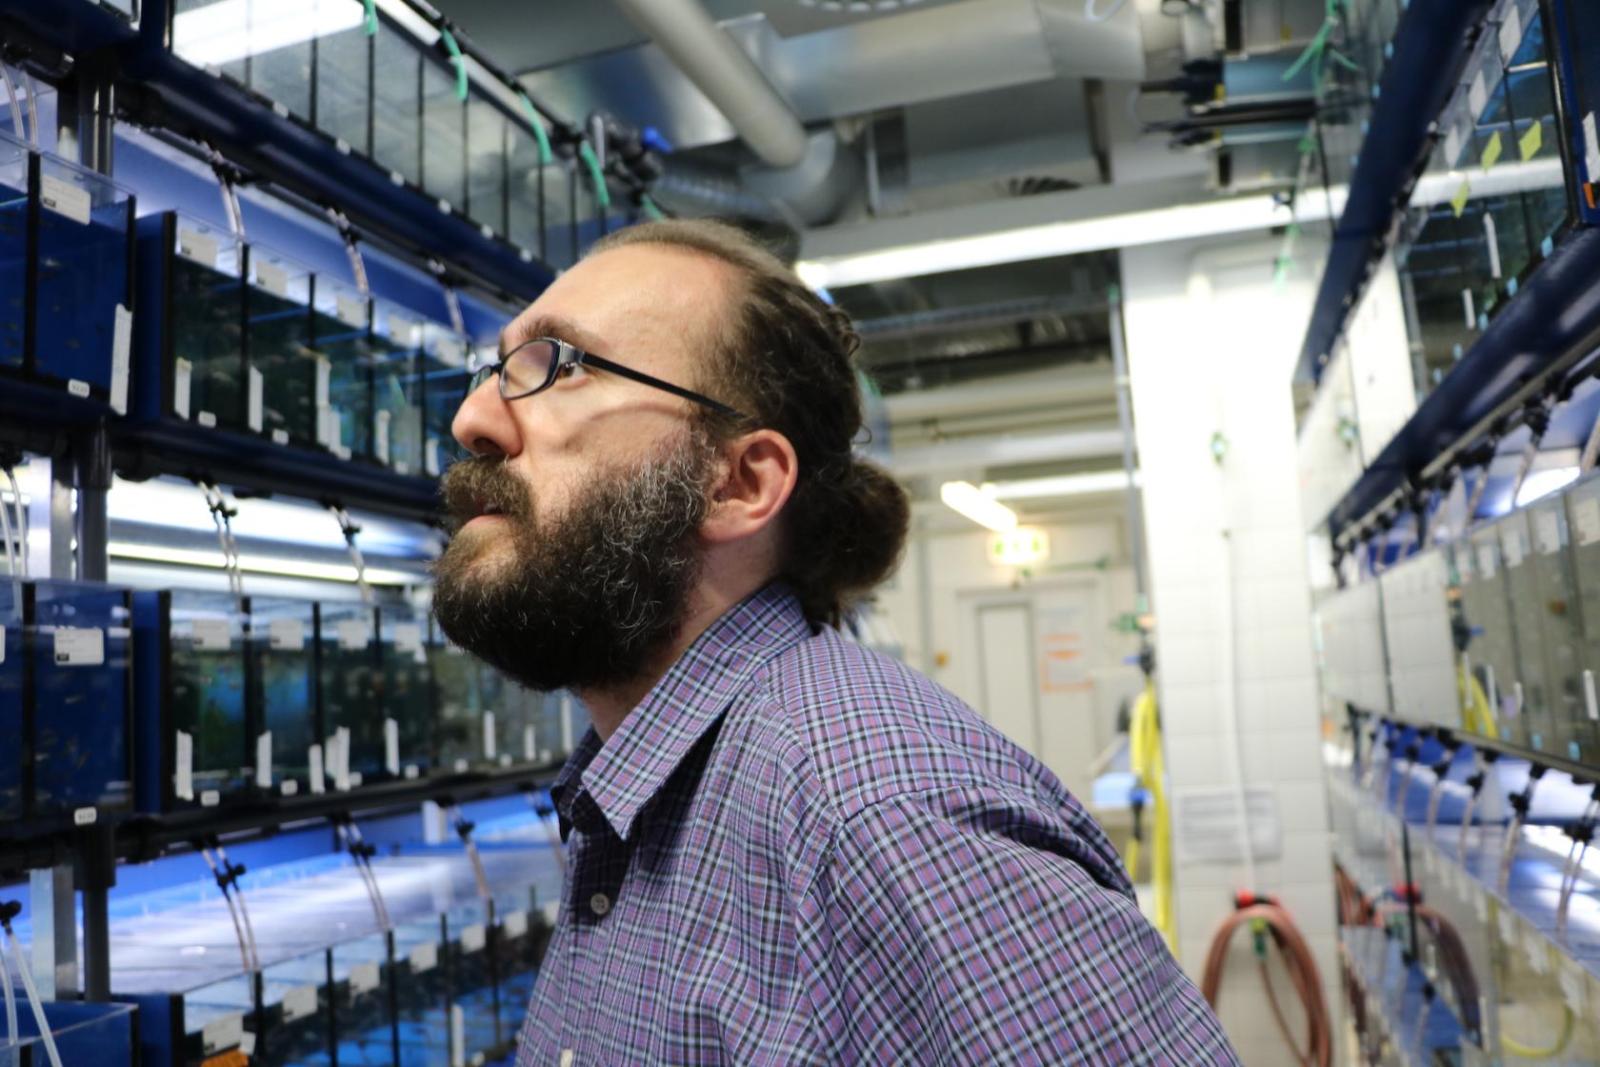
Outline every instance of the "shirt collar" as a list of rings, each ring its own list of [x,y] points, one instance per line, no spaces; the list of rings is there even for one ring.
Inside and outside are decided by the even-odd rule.
[[[570,819],[573,805],[580,795],[587,792],[619,838],[627,841],[640,811],[658,793],[691,749],[720,719],[738,693],[764,663],[809,636],[811,631],[795,594],[781,583],[766,587],[728,611],[706,630],[627,717],[606,743],[589,729],[559,774],[551,790],[565,819]]]

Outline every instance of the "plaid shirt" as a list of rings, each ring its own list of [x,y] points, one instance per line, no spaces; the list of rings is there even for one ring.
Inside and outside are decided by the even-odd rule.
[[[828,630],[813,635],[791,593],[776,584],[733,608],[703,635],[604,744],[589,730],[552,787],[571,855],[561,911],[518,1043],[517,1065],[884,1063],[1236,1064],[1216,1018],[1139,912],[1113,845],[1052,773],[931,681]]]

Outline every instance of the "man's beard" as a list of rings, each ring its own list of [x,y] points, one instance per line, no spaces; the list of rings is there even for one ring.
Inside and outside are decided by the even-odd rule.
[[[456,644],[529,688],[542,691],[605,686],[635,680],[686,620],[689,594],[701,572],[696,534],[709,509],[708,491],[716,450],[701,432],[692,432],[643,461],[604,474],[582,489],[560,515],[541,514],[528,487],[501,459],[474,457],[456,463],[441,482],[452,536],[436,565],[433,612],[445,634]],[[461,526],[488,507],[504,517],[465,531]]]

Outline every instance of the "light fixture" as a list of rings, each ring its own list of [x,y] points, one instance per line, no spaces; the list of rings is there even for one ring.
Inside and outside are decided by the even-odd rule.
[[[965,517],[998,533],[1006,533],[1018,528],[1018,519],[1016,513],[997,501],[969,482],[961,481],[952,481],[943,483],[939,492],[942,502]]]
[[[1579,466],[1561,466],[1532,471],[1526,475],[1514,501],[1514,507],[1522,507],[1552,492],[1558,491],[1577,479],[1580,473]]]
[[[357,577],[354,565],[330,564],[278,557],[243,556],[240,560],[240,568],[245,571],[268,575],[348,583],[354,583]],[[127,542],[111,542],[108,546],[108,555],[113,558],[145,562],[161,563],[221,570],[226,567],[221,551],[205,551]],[[368,567],[365,571],[365,579],[371,585],[420,585],[426,582],[425,576],[392,569]]]
[[[1267,195],[1218,200],[1036,225],[963,237],[948,238],[867,252],[799,261],[794,268],[803,281],[813,289],[845,286],[976,267],[1268,228],[1308,218]]]
[[[1122,469],[1113,469],[1075,474],[1044,477],[996,483],[987,492],[994,500],[1009,500],[1050,498],[1120,491],[1129,488],[1129,477]],[[1131,477],[1134,488],[1139,485],[1139,475],[1136,470]]]
[[[355,0],[221,0],[217,3],[176,14],[173,19],[173,51],[186,61],[199,66],[217,66],[355,28],[363,24],[364,6]]]

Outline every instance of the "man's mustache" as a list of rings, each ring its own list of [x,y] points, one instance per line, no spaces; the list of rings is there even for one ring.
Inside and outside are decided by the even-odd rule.
[[[498,513],[513,519],[530,519],[533,511],[531,495],[526,485],[512,472],[504,459],[485,456],[473,456],[457,461],[446,472],[440,483],[440,489],[448,533],[453,535],[470,520],[485,513]]]

